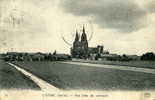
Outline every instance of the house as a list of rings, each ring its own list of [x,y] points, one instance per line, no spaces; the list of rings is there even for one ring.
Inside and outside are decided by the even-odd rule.
[[[134,60],[140,60],[140,56],[134,55],[126,55],[129,59]]]
[[[42,53],[39,52],[31,55],[33,61],[43,61],[45,57],[46,56]]]
[[[100,59],[105,60],[111,60],[115,61],[120,59],[120,55],[114,54],[101,54]]]

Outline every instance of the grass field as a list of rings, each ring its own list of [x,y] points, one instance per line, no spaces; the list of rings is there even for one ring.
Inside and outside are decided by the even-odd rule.
[[[133,67],[146,68],[150,68],[155,69],[155,61],[100,61],[86,60],[76,60],[75,62],[91,63],[96,64],[102,64],[113,65],[128,66]]]
[[[0,89],[33,89],[38,90],[40,89],[33,81],[26,77],[21,73],[19,72],[13,67],[4,62],[5,61],[0,60]]]
[[[110,69],[91,67],[87,66],[77,65],[66,64],[58,62],[16,62],[16,64],[32,73],[41,78],[45,80],[55,86],[61,89],[70,90],[80,89],[89,90],[150,90],[155,89],[155,75],[153,74],[148,74],[139,72],[125,71],[118,70],[114,69]]]

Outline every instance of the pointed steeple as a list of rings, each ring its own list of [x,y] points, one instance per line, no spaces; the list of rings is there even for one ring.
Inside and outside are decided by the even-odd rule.
[[[85,35],[85,28],[83,24],[83,32]]]
[[[81,41],[87,41],[87,36],[85,32],[85,28],[83,24],[83,31],[82,32]]]
[[[76,32],[75,41],[79,41],[79,35],[77,29]]]

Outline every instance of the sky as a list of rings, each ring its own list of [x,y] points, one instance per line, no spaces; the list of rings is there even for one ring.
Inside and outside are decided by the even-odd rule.
[[[126,54],[135,54],[140,55],[146,52],[155,52],[155,27],[155,0],[93,0],[0,0],[0,52],[8,52],[12,51],[25,52],[52,52],[55,50],[59,53],[70,53],[71,44],[70,46],[63,41],[62,36],[68,43],[72,44],[75,34],[76,28],[81,35],[81,30],[83,25],[85,26],[86,30],[89,40],[89,46],[94,47],[98,45],[103,45],[105,50],[107,50],[111,53]]]

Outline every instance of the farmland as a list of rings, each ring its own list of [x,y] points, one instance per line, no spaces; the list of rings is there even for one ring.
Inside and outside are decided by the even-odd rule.
[[[99,68],[86,66],[80,65],[76,65],[66,64],[59,62],[28,62],[24,61],[26,62],[13,62],[20,67],[25,69],[30,72],[46,81],[55,86],[61,89],[68,90],[82,90],[80,89],[89,90],[150,90],[155,89],[155,75],[153,74],[142,73],[142,72],[125,71],[114,69]]]
[[[106,60],[102,61],[97,61],[93,60],[95,61],[91,60],[76,60],[73,62],[79,62],[88,63],[97,64],[101,64],[105,65],[103,64],[110,65],[114,65],[127,66],[141,68],[148,68],[155,69],[155,61],[104,61]]]
[[[4,62],[5,61],[0,60],[0,89],[31,89],[40,90],[40,88],[31,80],[25,76],[21,73],[19,72],[13,67]]]

